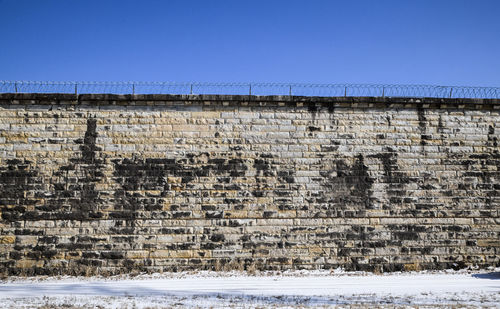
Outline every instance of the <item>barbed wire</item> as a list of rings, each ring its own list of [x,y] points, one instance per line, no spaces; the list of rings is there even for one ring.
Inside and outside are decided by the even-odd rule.
[[[183,83],[173,82],[84,82],[68,81],[64,82],[50,81],[0,81],[0,93],[59,93],[92,94],[100,93],[113,94],[206,94],[229,95],[277,95],[300,96],[316,96],[357,97],[361,96],[376,97],[422,97],[445,98],[483,98],[500,99],[500,87],[441,86],[431,85],[407,85],[385,84],[313,84],[291,83],[217,83],[190,82]]]

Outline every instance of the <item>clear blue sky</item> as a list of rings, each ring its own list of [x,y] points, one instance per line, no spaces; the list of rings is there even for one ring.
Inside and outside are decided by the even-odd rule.
[[[0,0],[0,79],[7,80],[148,81],[259,82],[358,83],[398,83],[487,86],[500,86],[500,0],[403,0],[285,1],[261,0],[231,1],[119,0]]]

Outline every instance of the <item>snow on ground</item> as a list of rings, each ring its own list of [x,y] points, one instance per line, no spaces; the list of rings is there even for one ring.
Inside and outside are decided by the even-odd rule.
[[[343,308],[362,307],[402,307],[434,308],[439,307],[477,307],[500,308],[500,268],[484,271],[457,271],[396,273],[377,275],[364,273],[313,271],[302,271],[279,273],[265,273],[251,276],[240,273],[214,273],[208,272],[144,275],[135,277],[87,278],[62,277],[34,278],[10,278],[0,283],[0,306],[6,308],[174,308],[196,307],[233,308],[266,308],[339,307]]]

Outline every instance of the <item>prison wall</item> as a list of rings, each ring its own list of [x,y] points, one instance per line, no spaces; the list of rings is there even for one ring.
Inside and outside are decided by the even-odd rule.
[[[0,94],[0,275],[80,275],[199,270],[233,270],[342,269],[380,272],[429,269],[500,266],[500,100],[405,98],[184,95],[138,95]]]

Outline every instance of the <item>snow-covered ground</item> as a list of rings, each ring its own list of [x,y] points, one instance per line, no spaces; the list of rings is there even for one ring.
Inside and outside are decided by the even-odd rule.
[[[135,277],[90,278],[56,277],[26,279],[20,278],[11,278],[0,283],[0,307],[7,308],[170,308],[198,307],[228,308],[271,308],[282,307],[291,308],[314,307],[402,307],[434,308],[439,307],[500,307],[500,269],[491,269],[487,271],[457,271],[396,273],[379,275],[338,271],[330,272],[321,271],[305,272],[266,273],[252,276],[239,273],[214,273],[208,272],[146,275]]]

